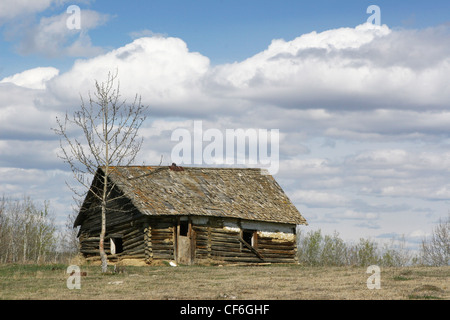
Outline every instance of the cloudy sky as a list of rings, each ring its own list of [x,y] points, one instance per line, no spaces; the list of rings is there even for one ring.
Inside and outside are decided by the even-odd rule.
[[[96,80],[104,81],[109,70],[118,70],[122,97],[131,100],[138,93],[150,111],[141,132],[144,142],[137,164],[158,164],[163,154],[163,164],[171,164],[171,151],[176,143],[171,140],[171,133],[178,128],[193,130],[193,121],[202,121],[203,128],[228,129],[279,129],[279,172],[274,176],[310,224],[304,231],[320,229],[325,233],[336,231],[346,240],[357,240],[362,237],[380,240],[405,236],[410,245],[417,244],[450,209],[450,1],[346,1],[198,0],[107,1],[101,0],[1,0],[0,5],[0,194],[14,198],[26,194],[38,201],[49,200],[60,224],[71,211],[72,196],[64,181],[72,182],[70,169],[56,156],[59,150],[59,139],[51,129],[56,126],[56,117],[79,109],[81,96],[86,97]],[[367,23],[372,14],[366,11],[371,4],[380,7],[381,24]],[[78,17],[70,5],[80,9]]]

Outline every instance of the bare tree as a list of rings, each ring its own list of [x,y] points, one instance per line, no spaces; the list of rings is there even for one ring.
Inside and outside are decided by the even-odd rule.
[[[134,160],[141,147],[143,140],[138,138],[138,131],[146,117],[147,108],[141,104],[141,98],[136,95],[132,104],[127,104],[125,100],[121,100],[119,88],[121,84],[114,85],[117,78],[117,71],[113,74],[109,72],[106,82],[100,83],[95,79],[95,90],[93,97],[89,92],[89,100],[87,104],[81,96],[81,108],[70,117],[67,112],[64,119],[57,118],[58,128],[53,130],[60,136],[60,145],[62,152],[59,156],[62,160],[70,165],[75,180],[79,182],[78,187],[69,186],[76,196],[83,199],[89,191],[99,200],[101,208],[101,228],[99,246],[103,272],[107,272],[107,258],[104,248],[104,240],[106,232],[106,217],[108,210],[108,202],[112,189],[109,185],[109,178],[113,166],[130,165]],[[103,169],[103,177],[102,190],[93,190],[90,181],[99,167]],[[81,138],[70,137],[72,126],[82,130]]]
[[[49,261],[50,257],[54,254],[57,242],[56,232],[56,228],[53,217],[50,211],[49,202],[44,202],[43,206],[37,206],[31,198],[25,196],[19,200],[14,200],[4,197],[0,199],[0,263],[12,262],[15,263],[20,262],[24,263],[31,262],[39,263]]]
[[[436,266],[445,266],[450,265],[450,211],[446,220],[440,219],[438,225],[434,228],[430,239],[423,239],[422,244],[422,259],[424,264]]]

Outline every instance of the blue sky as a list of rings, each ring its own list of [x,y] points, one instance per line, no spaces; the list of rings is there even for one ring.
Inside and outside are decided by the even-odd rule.
[[[381,8],[382,22],[392,28],[424,28],[448,22],[448,14],[450,5],[448,1],[408,1],[363,1],[359,0],[337,1],[269,1],[248,0],[244,1],[212,1],[208,0],[196,1],[169,0],[151,1],[98,1],[63,1],[63,4],[56,4],[32,16],[24,16],[28,20],[34,20],[64,12],[68,5],[75,3],[82,9],[90,9],[108,15],[108,21],[89,32],[96,45],[106,48],[115,48],[130,42],[130,33],[145,30],[183,39],[188,43],[190,50],[199,52],[209,57],[214,64],[240,61],[265,49],[272,39],[282,38],[286,40],[290,40],[304,33],[342,27],[353,27],[365,21],[370,16],[366,12],[367,7],[374,4]],[[20,71],[37,63],[51,65],[58,64],[62,69],[70,67],[74,60],[61,57],[48,59],[43,54],[18,54],[16,38],[5,37],[0,46],[0,54],[6,63],[2,67],[0,75],[6,75]]]
[[[17,197],[25,193],[39,200],[50,200],[61,223],[70,211],[71,195],[63,183],[70,178],[70,171],[56,156],[58,141],[50,129],[55,125],[55,117],[75,109],[84,95],[91,89],[93,80],[105,78],[107,70],[118,68],[124,97],[132,97],[138,92],[153,111],[141,132],[145,142],[139,160],[151,164],[159,163],[161,154],[169,162],[172,145],[170,140],[171,132],[178,127],[192,128],[193,122],[201,120],[206,127],[222,130],[237,128],[280,129],[280,170],[276,178],[311,225],[307,229],[337,230],[345,238],[371,237],[380,240],[405,234],[411,246],[416,246],[440,218],[446,216],[450,206],[450,20],[450,1],[212,1],[127,1],[3,0],[0,5],[0,194]],[[68,30],[66,8],[76,4],[81,10],[81,30]],[[366,25],[368,5],[378,5],[381,11],[381,26]]]

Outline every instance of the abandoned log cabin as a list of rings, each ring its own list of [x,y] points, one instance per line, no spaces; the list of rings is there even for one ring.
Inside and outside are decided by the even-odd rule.
[[[296,235],[296,225],[307,225],[306,221],[271,175],[265,174],[259,169],[178,167],[174,164],[170,166],[142,166],[110,167],[108,186],[110,193],[107,204],[105,246],[108,259],[129,258],[142,259],[150,264],[158,260],[172,260],[182,264],[219,263],[293,263],[297,262]],[[99,238],[101,227],[101,212],[100,199],[92,194],[103,187],[104,168],[98,168],[89,192],[74,223],[74,227],[80,226],[78,234],[80,245],[80,252],[86,257],[99,256]]]

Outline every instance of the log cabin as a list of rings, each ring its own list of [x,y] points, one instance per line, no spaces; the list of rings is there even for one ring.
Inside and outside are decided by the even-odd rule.
[[[149,264],[163,260],[176,262],[180,264],[276,263],[297,263],[296,226],[308,224],[305,219],[293,204],[273,177],[263,170],[252,168],[217,168],[183,167],[173,164],[169,166],[126,166],[109,167],[106,224],[105,249],[109,260],[130,258],[143,260]],[[81,253],[87,258],[99,257],[99,238],[101,226],[101,208],[99,199],[94,193],[99,193],[103,186],[104,168],[99,167],[93,179],[92,184],[74,223],[74,227],[79,227],[78,235]]]

